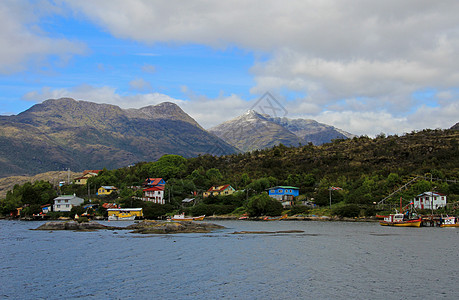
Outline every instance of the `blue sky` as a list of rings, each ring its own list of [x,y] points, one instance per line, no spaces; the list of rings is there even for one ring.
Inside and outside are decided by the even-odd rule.
[[[206,129],[244,113],[266,92],[271,92],[288,113],[287,117],[313,119],[359,135],[396,134],[427,128],[448,128],[459,121],[458,87],[459,83],[459,4],[454,1],[386,1],[377,4],[358,0],[318,2],[314,1],[291,1],[288,7],[280,1],[202,1],[98,0],[45,0],[41,1],[5,0],[0,3],[0,85],[0,115],[17,114],[46,99],[64,97],[117,105],[123,108],[137,108],[166,101],[176,102]]]

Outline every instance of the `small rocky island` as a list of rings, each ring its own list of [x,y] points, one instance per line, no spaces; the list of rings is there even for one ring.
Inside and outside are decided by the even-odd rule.
[[[186,221],[177,222],[163,221],[154,221],[144,220],[144,221],[124,227],[107,226],[93,221],[87,222],[65,221],[67,222],[55,221],[47,222],[34,230],[62,230],[85,231],[90,231],[103,229],[108,230],[132,230],[131,233],[152,234],[162,234],[185,233],[208,233],[218,229],[226,228],[223,226],[211,223],[207,223]]]

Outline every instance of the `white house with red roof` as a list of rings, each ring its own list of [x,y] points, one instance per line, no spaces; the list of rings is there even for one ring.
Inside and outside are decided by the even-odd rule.
[[[164,194],[165,186],[166,182],[161,178],[147,178],[143,184],[146,187],[142,190],[144,194],[142,200],[151,202],[159,204],[165,204]]]
[[[223,195],[229,195],[235,192],[235,189],[228,184],[226,185],[216,186],[212,186],[208,191],[203,193],[203,196],[204,198],[212,195],[214,196]]]
[[[417,195],[414,199],[413,204],[415,208],[420,209],[438,209],[446,206],[447,202],[447,198],[446,195],[436,192],[424,192],[424,193]]]

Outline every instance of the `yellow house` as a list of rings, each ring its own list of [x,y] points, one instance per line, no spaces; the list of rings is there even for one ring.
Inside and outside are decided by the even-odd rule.
[[[203,198],[207,197],[211,195],[215,196],[222,195],[229,195],[235,192],[235,189],[228,184],[227,185],[217,186],[212,186],[208,191],[203,193]]]
[[[136,219],[143,218],[143,209],[141,208],[110,208],[112,209],[107,209],[108,215],[108,220],[132,220]]]
[[[103,186],[98,189],[97,195],[101,196],[102,195],[109,195],[113,192],[117,190],[117,188],[113,186]]]
[[[98,174],[101,170],[86,170],[83,172],[83,176],[79,177],[74,179],[74,183],[80,185],[86,185],[89,178],[97,176]]]

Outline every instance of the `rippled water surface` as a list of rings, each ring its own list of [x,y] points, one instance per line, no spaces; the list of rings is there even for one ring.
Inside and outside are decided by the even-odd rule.
[[[116,231],[75,232],[69,231],[32,231],[27,229],[38,227],[41,223],[0,220],[0,299],[58,299],[67,298],[114,299],[173,299],[217,298],[262,299],[454,299],[459,298],[459,228],[390,228],[373,223],[277,221],[269,222],[234,221],[214,221],[227,228],[210,234],[141,235],[120,230]],[[242,230],[253,231],[303,230],[305,233],[237,235],[231,233]]]

